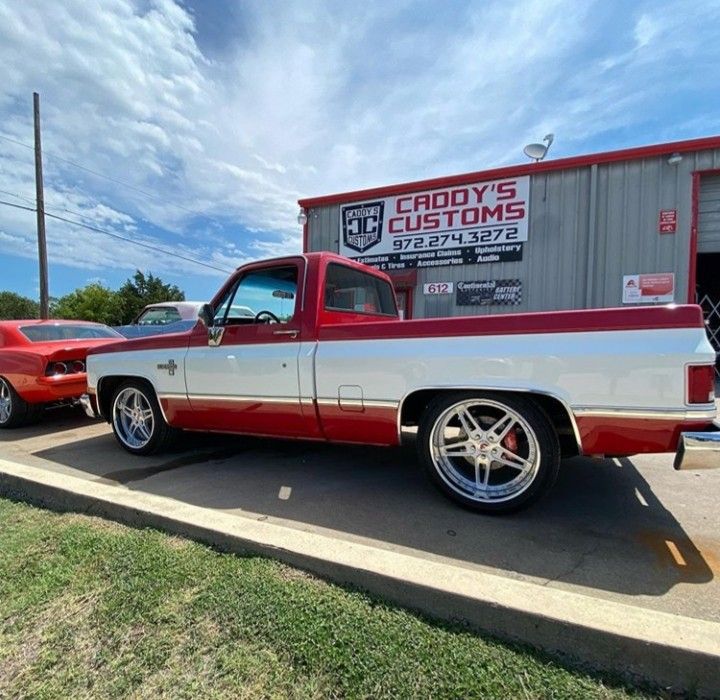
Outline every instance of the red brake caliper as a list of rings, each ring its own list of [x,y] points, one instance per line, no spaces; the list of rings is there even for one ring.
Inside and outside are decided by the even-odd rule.
[[[517,437],[516,428],[512,428],[507,434],[502,441],[501,444],[511,452],[517,453],[518,447],[518,442]]]

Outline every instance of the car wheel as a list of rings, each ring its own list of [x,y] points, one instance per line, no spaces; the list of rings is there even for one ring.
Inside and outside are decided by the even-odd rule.
[[[508,513],[528,506],[549,490],[555,481],[559,470],[560,450],[558,437],[548,417],[540,407],[525,398],[497,394],[463,393],[440,396],[429,404],[421,420],[418,432],[418,449],[421,460],[435,485],[447,496],[466,507],[483,513]]]
[[[145,455],[161,451],[168,446],[177,432],[166,423],[154,391],[148,383],[140,380],[131,380],[119,385],[113,397],[111,407],[111,423],[115,437],[122,447],[132,454]]]
[[[14,389],[7,379],[0,377],[0,429],[7,428],[15,428],[37,420],[43,412],[43,405],[30,404],[23,399]]]

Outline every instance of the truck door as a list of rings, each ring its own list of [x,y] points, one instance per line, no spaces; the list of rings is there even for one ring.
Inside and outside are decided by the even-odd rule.
[[[299,386],[298,366],[301,338],[302,289],[300,283],[305,263],[301,258],[293,261],[255,266],[245,272],[229,286],[214,308],[215,325],[209,329],[198,323],[188,349],[185,364],[185,374],[188,397],[192,410],[192,420],[199,429],[205,429],[279,436],[312,436],[316,421],[311,398],[304,412]]]

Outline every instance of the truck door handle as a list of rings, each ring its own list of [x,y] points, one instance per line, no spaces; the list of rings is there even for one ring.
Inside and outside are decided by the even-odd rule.
[[[298,330],[275,330],[277,331],[273,331],[273,335],[279,336],[281,335],[285,335],[289,336],[294,339],[298,336],[299,332]]]

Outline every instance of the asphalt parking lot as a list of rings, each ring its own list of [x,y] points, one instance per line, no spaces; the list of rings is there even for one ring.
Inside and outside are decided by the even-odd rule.
[[[123,488],[165,496],[203,507],[253,515],[299,529],[442,561],[499,575],[681,615],[720,622],[720,471],[675,473],[670,455],[654,455],[616,460],[573,459],[564,463],[554,492],[530,510],[507,517],[487,517],[462,510],[437,493],[418,468],[412,445],[397,449],[341,446],[237,437],[187,434],[168,455],[137,459],[118,448],[107,424],[89,421],[76,409],[48,411],[40,425],[0,433],[0,455],[9,460]]]

